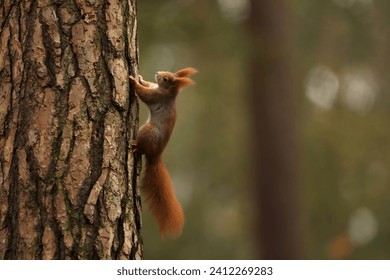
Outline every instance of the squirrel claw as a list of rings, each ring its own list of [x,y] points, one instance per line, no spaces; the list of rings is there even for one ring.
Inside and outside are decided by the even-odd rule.
[[[147,82],[145,81],[141,75],[139,75],[139,83],[142,85],[146,86],[147,84]]]
[[[131,139],[130,144],[133,150],[133,152],[136,152],[137,150],[137,140],[132,140]]]

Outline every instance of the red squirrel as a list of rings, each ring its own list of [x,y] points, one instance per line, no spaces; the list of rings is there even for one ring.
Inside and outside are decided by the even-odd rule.
[[[175,196],[172,182],[168,172],[162,160],[162,153],[169,140],[175,124],[176,116],[176,107],[175,102],[178,92],[184,87],[195,83],[189,76],[197,72],[196,68],[188,67],[173,73],[164,71],[160,71],[155,74],[156,83],[144,81],[141,75],[139,82],[132,76],[130,76],[130,82],[134,85],[136,94],[149,108],[149,117],[145,124],[140,128],[137,138],[131,142],[134,151],[145,155],[146,160],[145,167],[145,172],[141,184],[142,191],[152,213],[158,222],[161,236],[179,236],[182,232],[184,224],[184,216],[182,208]]]

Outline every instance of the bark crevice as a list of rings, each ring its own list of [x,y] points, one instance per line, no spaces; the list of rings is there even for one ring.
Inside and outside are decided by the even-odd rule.
[[[139,178],[135,170],[140,168],[129,150],[130,144],[138,128],[138,105],[129,84],[128,75],[137,71],[136,59],[130,56],[137,54],[137,42],[126,40],[136,35],[126,33],[137,31],[127,25],[136,23],[135,14],[128,12],[136,1],[101,1],[94,3],[76,0],[65,0],[55,4],[49,2],[42,6],[39,1],[13,1],[7,6],[0,6],[0,15],[5,16],[0,23],[0,102],[0,140],[0,258],[11,259],[142,259],[142,240],[140,236],[140,217]]]

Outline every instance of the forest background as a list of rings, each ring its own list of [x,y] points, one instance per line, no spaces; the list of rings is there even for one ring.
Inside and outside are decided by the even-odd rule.
[[[301,257],[307,259],[390,259],[390,89],[388,60],[390,56],[390,2],[386,0],[285,0],[290,20],[291,45],[294,85],[292,120],[296,139],[296,157],[293,164],[297,167],[297,180],[299,188],[298,218]],[[259,231],[255,230],[258,197],[254,193],[256,185],[253,180],[250,141],[253,133],[249,94],[250,44],[253,39],[247,29],[247,20],[251,7],[250,0],[169,0],[161,1],[141,0],[138,5],[138,33],[140,53],[139,72],[147,80],[153,80],[157,70],[176,70],[188,66],[198,67],[199,73],[195,76],[196,86],[186,89],[178,98],[178,120],[164,157],[173,180],[178,198],[182,203],[186,214],[185,231],[179,239],[161,240],[156,225],[145,207],[143,225],[145,259],[251,259],[259,256]],[[147,110],[141,105],[141,124],[147,117]]]

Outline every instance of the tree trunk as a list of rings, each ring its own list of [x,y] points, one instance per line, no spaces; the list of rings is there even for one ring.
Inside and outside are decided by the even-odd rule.
[[[131,151],[130,144],[138,128],[138,106],[134,93],[130,91],[128,75],[137,69],[136,14],[136,0],[89,0],[85,1],[77,0],[0,0],[0,259],[141,259],[142,255],[140,191],[138,176],[140,167]]]
[[[289,17],[288,0],[266,0],[262,1],[252,0],[248,26],[253,44],[251,49],[252,53],[250,71],[249,94],[252,120],[251,127],[253,144],[251,150],[254,179],[254,202],[258,209],[256,219],[256,232],[259,242],[256,252],[256,258],[273,259],[294,259],[302,257],[302,245],[299,228],[299,192],[297,180],[297,157],[295,136],[293,103],[292,65],[293,47]]]

